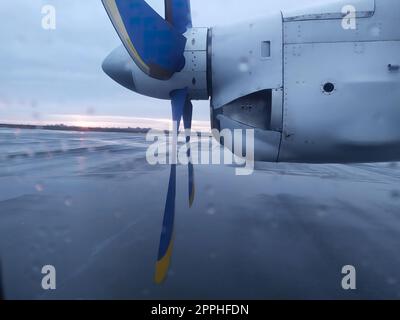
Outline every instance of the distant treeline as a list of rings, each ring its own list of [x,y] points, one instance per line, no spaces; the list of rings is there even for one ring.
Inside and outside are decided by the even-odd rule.
[[[41,125],[43,126],[36,125],[32,125],[10,124],[0,124],[0,128],[28,129],[56,130],[59,131],[68,131],[91,132],[112,132],[116,133],[120,132],[127,133],[142,133],[147,134],[151,129],[149,128],[111,128],[93,127],[89,127],[69,126],[61,124],[57,125]]]

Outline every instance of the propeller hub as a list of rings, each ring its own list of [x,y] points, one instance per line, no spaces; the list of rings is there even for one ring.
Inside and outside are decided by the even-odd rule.
[[[130,90],[135,91],[135,86],[133,76],[133,72],[135,68],[134,64],[132,60],[128,54],[123,46],[116,49],[107,56],[102,65],[103,71],[112,79],[122,86]]]
[[[131,90],[143,95],[155,98],[170,100],[170,93],[175,90],[182,88],[187,88],[190,99],[197,100],[209,100],[207,73],[208,73],[207,62],[207,52],[208,28],[190,28],[184,35],[187,39],[184,53],[185,61],[185,66],[181,71],[176,73],[168,80],[160,80],[148,75],[134,62],[124,46],[121,46],[116,49],[107,57],[103,63],[103,69],[106,74],[119,84]]]

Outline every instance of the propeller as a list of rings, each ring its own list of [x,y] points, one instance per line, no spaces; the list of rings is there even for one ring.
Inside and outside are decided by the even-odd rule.
[[[165,0],[165,20],[143,0],[101,0],[123,44],[138,67],[147,75],[158,80],[168,80],[176,73],[182,71],[185,66],[185,59],[184,54],[187,40],[184,34],[192,25],[191,13],[189,0]],[[188,88],[174,88],[170,93],[172,109],[173,131],[173,138],[172,161],[166,201],[155,276],[155,283],[162,283],[166,278],[169,267],[173,248],[176,192],[177,150],[177,138],[181,120],[183,119],[188,150],[187,155],[189,159],[188,165],[189,197],[189,207],[193,204],[195,191],[194,184],[194,168],[191,160],[190,141],[193,108],[190,98]]]
[[[183,35],[186,27],[191,25],[190,12],[185,17],[184,8],[190,9],[189,1],[183,0],[166,0],[165,2],[169,20],[164,19],[150,6],[143,0],[102,0],[104,6],[120,38],[133,60],[143,72],[152,77],[161,80],[167,80],[171,78],[173,74],[182,70],[185,64],[184,51],[186,44],[186,39]]]

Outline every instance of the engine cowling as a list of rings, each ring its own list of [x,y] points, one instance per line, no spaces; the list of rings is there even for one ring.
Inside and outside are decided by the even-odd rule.
[[[219,130],[254,129],[254,137],[255,141],[254,152],[255,160],[264,161],[278,161],[279,150],[282,133],[282,120],[283,82],[282,73],[283,63],[282,58],[283,54],[282,39],[282,17],[280,12],[270,14],[270,15],[262,19],[240,23],[232,26],[216,27],[210,30],[210,42],[209,51],[212,74],[211,79],[211,122],[213,127]],[[240,150],[238,152],[244,154],[245,150]]]

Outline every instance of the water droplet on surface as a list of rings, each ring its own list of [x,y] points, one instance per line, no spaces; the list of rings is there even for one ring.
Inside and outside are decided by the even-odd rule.
[[[210,215],[214,215],[216,214],[216,210],[211,204],[207,209],[207,214]]]
[[[321,205],[317,207],[316,213],[319,218],[321,218],[325,217],[328,213],[328,207],[324,205]]]
[[[375,37],[379,37],[381,34],[381,27],[378,25],[374,25],[376,26],[371,27],[370,32],[371,36]]]
[[[64,199],[64,203],[66,207],[71,207],[72,205],[72,201],[71,197],[67,197]]]
[[[213,260],[217,258],[217,254],[215,252],[211,252],[209,255],[209,257],[212,261]]]
[[[94,115],[95,113],[95,108],[93,107],[88,107],[86,111],[86,114],[89,115]]]
[[[208,197],[214,196],[215,194],[214,188],[210,185],[207,185],[205,188],[206,193]]]
[[[245,73],[249,71],[249,63],[248,58],[244,57],[240,59],[238,66],[239,71]]]
[[[115,211],[113,215],[114,215],[115,219],[121,219],[121,218],[123,215],[123,213],[119,211]]]
[[[150,294],[150,290],[148,289],[143,289],[141,293],[142,293],[143,296],[149,296]]]
[[[41,114],[40,113],[35,111],[35,112],[32,113],[32,118],[35,120],[40,120],[41,116]]]

